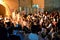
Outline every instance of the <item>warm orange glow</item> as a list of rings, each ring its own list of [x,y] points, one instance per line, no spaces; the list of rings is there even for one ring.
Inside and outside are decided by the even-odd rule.
[[[10,15],[10,11],[7,4],[4,2],[2,1],[4,0],[0,0],[0,4],[4,6],[6,10],[6,14],[5,15],[9,17]]]
[[[11,9],[17,10],[18,8],[18,0],[4,0],[4,1],[9,7]]]
[[[36,4],[39,2],[37,0],[33,0],[33,3]]]
[[[40,0],[38,3],[40,4],[40,8],[44,8],[44,0]]]

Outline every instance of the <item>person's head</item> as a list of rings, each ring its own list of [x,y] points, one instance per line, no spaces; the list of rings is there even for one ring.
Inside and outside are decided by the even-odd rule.
[[[39,25],[32,25],[31,28],[31,32],[34,33],[38,33],[39,29]]]

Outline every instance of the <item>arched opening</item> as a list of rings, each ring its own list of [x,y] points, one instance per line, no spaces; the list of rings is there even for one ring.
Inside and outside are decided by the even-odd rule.
[[[0,4],[0,15],[5,16],[6,12],[6,10],[4,6]]]

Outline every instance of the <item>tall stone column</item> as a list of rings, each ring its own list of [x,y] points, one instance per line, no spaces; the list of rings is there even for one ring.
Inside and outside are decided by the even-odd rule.
[[[18,12],[20,12],[20,0],[18,0]]]

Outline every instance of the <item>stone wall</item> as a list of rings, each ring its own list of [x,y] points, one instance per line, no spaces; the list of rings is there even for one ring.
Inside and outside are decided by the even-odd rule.
[[[60,0],[45,0],[44,3],[45,1],[44,5],[45,3],[45,10],[49,10],[58,9],[60,8]]]
[[[31,2],[32,4],[31,0],[20,0],[20,6],[23,7],[29,7],[30,9],[31,5]]]
[[[13,10],[12,9],[16,10],[18,7],[18,0],[4,0],[5,4],[9,7],[9,9]]]

